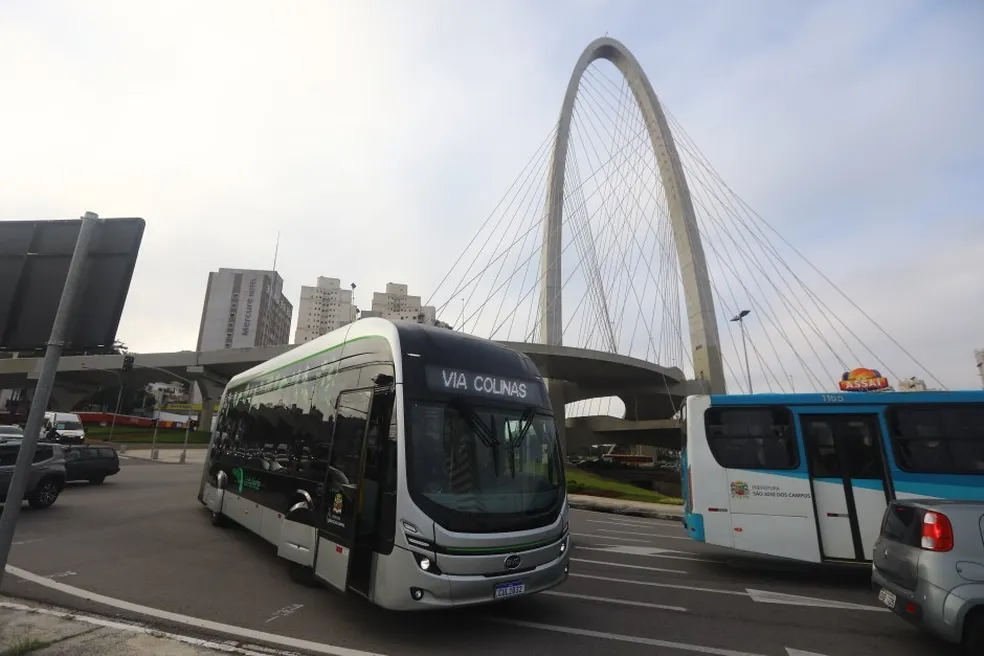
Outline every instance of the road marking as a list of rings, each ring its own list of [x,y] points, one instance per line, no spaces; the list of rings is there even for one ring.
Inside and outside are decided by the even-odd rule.
[[[689,552],[651,547],[643,547],[620,545],[612,545],[601,547],[587,547],[574,545],[573,549],[583,550],[600,551],[608,553],[615,553],[625,555],[630,555],[670,559],[720,564],[720,562],[715,560],[691,556],[675,555],[669,554],[691,554],[694,552]]]
[[[30,539],[21,540],[17,541],[14,541],[10,544],[15,545],[25,545],[35,543],[43,540],[39,538],[32,538]]]
[[[585,520],[586,522],[634,527],[654,527],[671,526],[680,527],[680,522],[663,521],[655,520],[648,522],[632,522],[613,520]]]
[[[270,618],[265,621],[266,624],[280,617],[286,617],[303,607],[303,604],[291,604],[280,609],[275,612]]]
[[[787,656],[823,656],[825,655],[816,652],[812,652],[786,647]]]
[[[746,597],[750,596],[748,592],[698,587],[687,585],[635,580],[584,574],[570,572],[568,577],[577,578],[583,578],[618,583],[623,583],[653,587],[676,589],[740,596]]]
[[[386,656],[382,654],[309,641],[212,621],[154,608],[110,597],[58,582],[11,565],[6,565],[6,572],[18,578],[99,604],[183,625],[258,642],[331,656]]]
[[[605,540],[612,540],[629,542],[646,543],[651,542],[648,540],[642,540],[638,539],[624,538],[591,534],[577,533],[570,533],[574,536],[595,538]]]
[[[492,617],[488,617],[487,620],[502,624],[521,627],[596,638],[621,642],[693,652],[718,656],[765,656],[762,654],[677,642],[583,629],[511,619]]]
[[[761,603],[803,606],[881,612],[891,612],[886,608],[877,606],[832,600],[777,592],[749,589],[745,589],[752,600]]]
[[[749,597],[753,602],[803,606],[834,609],[859,610],[881,612],[889,612],[887,608],[877,606],[820,598],[776,592],[748,589],[742,591],[699,587],[687,585],[625,579],[578,573],[571,572],[569,577],[662,588],[686,590],[698,592]]]
[[[649,571],[664,573],[687,574],[688,572],[683,570],[663,568],[612,562],[608,561],[600,561],[576,558],[570,558],[571,562],[575,562],[601,565],[626,568]]]
[[[675,611],[682,612],[689,612],[688,608],[682,607],[657,604],[647,602],[643,602],[585,595],[555,591],[546,591],[539,594],[576,599],[622,605],[654,609]]]
[[[64,578],[77,575],[77,573],[73,571],[67,571],[48,575],[47,578],[52,579]]]
[[[611,529],[596,529],[600,532],[605,533],[611,533],[625,535],[645,536],[653,538],[687,540],[691,540],[690,536],[671,535],[667,534],[634,532],[626,531],[622,531]]]
[[[118,622],[88,615],[81,615],[76,613],[6,602],[0,602],[0,608],[16,611],[57,617],[64,620],[73,621],[117,630],[135,632],[164,638],[201,648],[222,652],[239,654],[245,656],[270,656],[275,653],[284,656],[298,656],[295,654],[279,650],[272,651],[264,647],[262,652],[246,647],[222,643],[165,632],[158,629],[137,624]]]

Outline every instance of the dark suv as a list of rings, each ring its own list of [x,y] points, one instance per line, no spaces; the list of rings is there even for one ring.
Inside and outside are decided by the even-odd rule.
[[[59,445],[44,443],[39,443],[36,449],[25,493],[25,498],[33,508],[42,509],[50,507],[57,499],[66,482],[66,475],[64,455]],[[0,500],[5,502],[21,445],[21,439],[12,440],[0,438]]]
[[[106,477],[120,472],[120,463],[116,450],[110,447],[78,446],[63,446],[65,458],[65,465],[67,481],[76,481],[85,480],[93,484],[102,484]]]

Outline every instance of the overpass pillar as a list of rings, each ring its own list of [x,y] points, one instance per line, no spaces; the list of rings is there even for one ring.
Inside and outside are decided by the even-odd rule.
[[[214,415],[214,404],[221,398],[222,388],[208,380],[198,380],[198,386],[202,401],[202,409],[199,415],[198,430],[210,431],[212,422]]]
[[[566,457],[568,453],[566,418],[566,407],[564,389],[564,383],[561,381],[556,381],[547,379],[546,383],[548,394],[553,412],[563,455]]]
[[[49,408],[54,411],[69,412],[73,411],[76,405],[95,392],[94,389],[85,389],[65,388],[55,387],[51,393],[49,404]]]

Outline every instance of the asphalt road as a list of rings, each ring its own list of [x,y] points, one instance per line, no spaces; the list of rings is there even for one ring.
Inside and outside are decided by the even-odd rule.
[[[800,566],[742,557],[688,541],[679,523],[575,511],[572,518],[572,573],[568,582],[554,591],[483,608],[447,612],[395,613],[373,607],[359,598],[292,583],[273,548],[241,529],[215,529],[196,497],[200,466],[161,464],[127,458],[120,473],[101,486],[71,485],[50,510],[22,512],[10,564],[71,586],[152,607],[257,630],[388,655],[564,655],[586,650],[607,655],[681,656],[698,653],[726,656],[789,656],[789,649],[827,656],[943,656],[951,650],[879,608],[868,586],[868,570]],[[108,608],[8,575],[4,577],[3,593],[103,613]],[[768,593],[808,596],[811,600],[791,600]]]

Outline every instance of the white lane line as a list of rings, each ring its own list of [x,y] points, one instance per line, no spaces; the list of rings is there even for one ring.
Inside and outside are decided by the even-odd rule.
[[[644,543],[648,543],[651,541],[647,540],[633,539],[599,535],[582,533],[571,533],[570,535],[582,537],[586,537],[595,538],[601,540],[613,540],[629,542]]]
[[[21,579],[67,594],[99,604],[199,629],[237,637],[261,643],[267,643],[293,649],[334,656],[386,656],[382,654],[320,643],[245,628],[212,621],[154,608],[133,603],[92,592],[43,577],[11,565],[6,565],[6,572]]]
[[[858,610],[878,612],[889,612],[887,608],[863,604],[777,592],[747,589],[743,591],[709,588],[687,585],[635,580],[576,573],[571,572],[570,577],[661,588],[684,590],[717,594],[748,597],[754,602],[848,610]]]
[[[687,540],[691,540],[690,536],[673,535],[657,533],[648,533],[624,531],[609,529],[595,529],[602,533],[610,533],[624,535],[644,536],[653,538]]]
[[[604,524],[634,527],[655,527],[672,526],[679,527],[681,526],[680,522],[662,521],[655,520],[651,522],[640,523],[614,520],[585,520],[586,522],[600,524]]]
[[[716,656],[763,656],[762,654],[677,642],[583,629],[511,619],[492,617],[487,617],[488,621],[514,626],[596,638],[607,640],[700,653]]]
[[[639,556],[708,563],[721,564],[720,561],[710,559],[691,556],[677,555],[675,554],[692,554],[695,552],[690,552],[649,547],[641,547],[622,545],[609,545],[598,547],[591,547],[581,546],[574,544],[573,548],[580,551],[597,551],[627,555]]]
[[[689,572],[683,570],[662,568],[605,561],[600,561],[576,558],[570,558],[571,562],[575,562],[625,568],[663,573],[686,574]]]
[[[739,596],[750,597],[749,592],[698,587],[690,585],[674,584],[626,579],[576,573],[570,572],[569,577],[589,579],[618,583],[622,583],[652,587],[675,589]]]
[[[665,605],[643,602],[585,595],[553,591],[540,592],[545,595],[561,597],[606,603],[646,608],[682,612],[689,612],[688,608],[682,607]]]

